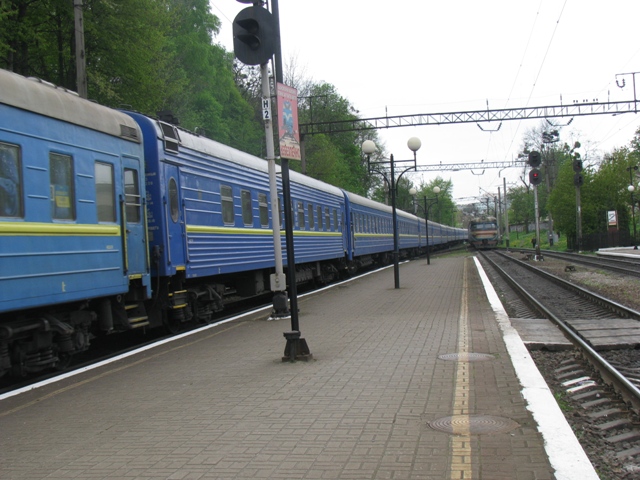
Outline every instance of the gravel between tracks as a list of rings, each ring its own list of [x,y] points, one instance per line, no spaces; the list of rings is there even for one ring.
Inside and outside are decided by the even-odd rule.
[[[546,257],[543,261],[532,261],[531,264],[574,284],[581,286],[633,309],[640,311],[640,278],[632,277],[617,273],[589,267],[550,257]],[[524,258],[521,253],[513,252],[509,255],[519,259]],[[566,271],[566,266],[572,266],[575,270]]]

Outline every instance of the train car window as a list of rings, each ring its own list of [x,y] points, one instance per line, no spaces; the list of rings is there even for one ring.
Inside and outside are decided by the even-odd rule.
[[[97,218],[98,222],[116,222],[115,203],[114,175],[113,173],[114,169],[113,165],[100,162],[95,162],[95,182],[96,196]]]
[[[325,207],[325,227],[327,231],[331,231],[330,215],[330,211],[329,207]]]
[[[334,209],[333,212],[333,217],[334,217],[333,221],[334,225],[334,229],[335,231],[339,231],[338,214],[337,209]]]
[[[314,213],[313,205],[310,202],[308,205],[309,229],[312,230],[315,228]]]
[[[0,143],[0,216],[7,217],[22,217],[23,213],[21,160],[20,155],[20,150],[19,146]]]
[[[220,189],[221,195],[221,203],[223,222],[226,225],[232,225],[235,223],[234,218],[232,188],[227,185],[221,185]]]
[[[50,175],[51,215],[53,219],[62,220],[75,220],[75,195],[73,181],[72,156],[54,153],[50,153],[49,157]]]
[[[139,188],[138,171],[133,169],[125,168],[124,171],[125,195],[126,215],[127,223],[140,223],[141,219],[141,198]]]
[[[317,216],[318,230],[322,231],[323,229],[323,225],[322,208],[321,206],[317,206]]]
[[[263,193],[259,193],[258,196],[260,223],[262,227],[268,227],[269,223],[267,198],[267,195]]]
[[[303,203],[298,201],[297,205],[297,209],[298,213],[297,218],[298,216],[298,225],[301,230],[304,230],[305,228],[304,210]]]
[[[177,223],[179,219],[179,197],[178,192],[177,181],[172,177],[169,181],[169,199],[170,215],[173,222]]]
[[[244,226],[253,226],[253,215],[252,208],[251,195],[250,191],[245,190],[241,190],[242,215]]]
[[[162,131],[165,147],[166,150],[171,152],[178,153],[179,149],[178,150],[180,140],[179,135],[177,130],[174,126],[161,121],[159,123]]]

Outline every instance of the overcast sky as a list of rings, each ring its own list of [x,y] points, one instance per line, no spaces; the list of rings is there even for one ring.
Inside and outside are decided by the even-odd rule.
[[[376,2],[363,0],[279,0],[282,47],[285,64],[293,58],[309,79],[331,83],[358,110],[363,118],[476,110],[542,106],[588,101],[621,101],[633,99],[633,75],[615,77],[620,74],[640,71],[639,0],[402,0]],[[388,151],[398,159],[412,158],[406,144],[408,137],[417,136],[423,141],[417,157],[419,164],[500,162],[513,160],[521,150],[524,132],[540,125],[541,120],[504,121],[498,131],[483,131],[475,124],[394,128],[378,132]],[[577,139],[587,146],[593,158],[628,144],[640,123],[640,117],[634,113],[616,116],[577,117],[561,130],[561,140],[571,144]],[[422,179],[428,182],[439,175],[454,182],[453,197],[458,199],[496,193],[506,177],[509,186],[520,184],[521,168],[483,170],[480,165],[471,171],[414,173],[410,178],[418,185]],[[212,12],[222,20],[222,27],[217,41],[233,52],[232,22],[237,13],[248,6],[233,0],[211,0]],[[556,125],[565,125],[570,118],[549,119]],[[498,129],[499,124],[484,124],[484,130]],[[636,79],[640,97],[640,72]]]

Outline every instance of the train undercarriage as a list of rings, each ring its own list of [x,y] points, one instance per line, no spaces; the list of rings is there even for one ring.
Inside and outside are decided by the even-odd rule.
[[[7,375],[18,378],[26,377],[46,370],[67,368],[72,356],[90,349],[92,339],[130,330],[163,327],[173,334],[193,324],[206,324],[215,321],[216,315],[230,305],[269,294],[269,277],[273,270],[259,270],[214,278],[216,282],[207,282],[203,279],[187,280],[179,276],[157,279],[153,298],[144,300],[141,286],[133,282],[131,290],[126,294],[18,312],[6,312],[0,319],[0,377]],[[309,284],[324,285],[357,271],[362,265],[349,269],[344,261],[318,262],[300,265],[296,268],[296,284],[301,285]]]

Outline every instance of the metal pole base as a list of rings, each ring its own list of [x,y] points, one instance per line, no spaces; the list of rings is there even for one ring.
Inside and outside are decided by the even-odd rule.
[[[286,292],[275,292],[273,299],[273,309],[270,316],[269,316],[268,320],[277,320],[286,318],[290,318],[291,314],[289,307],[288,297]]]
[[[300,337],[301,333],[298,331],[290,331],[288,332],[284,332],[283,334],[287,341],[282,359],[282,361],[289,361],[293,362],[297,360],[307,361],[312,359],[312,355],[310,352],[305,339]]]

